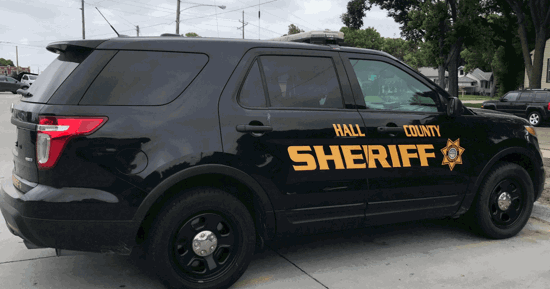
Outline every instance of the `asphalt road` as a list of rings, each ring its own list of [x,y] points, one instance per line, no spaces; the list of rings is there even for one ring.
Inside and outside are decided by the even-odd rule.
[[[268,248],[256,255],[247,272],[232,288],[426,288],[550,288],[550,223],[531,218],[525,229],[517,237],[498,241],[485,239],[470,232],[467,227],[458,220],[441,220],[405,223],[346,232],[298,238],[269,244]],[[165,288],[162,284],[147,271],[147,265],[138,266],[131,257],[95,254],[55,257],[54,249],[43,249],[27,250],[20,239],[8,232],[4,222],[0,216],[0,288],[63,288]],[[11,173],[12,157],[10,149],[15,139],[15,131],[9,120],[9,105],[18,98],[10,93],[0,93],[0,177],[8,177]],[[546,153],[550,154],[550,126],[536,129]]]

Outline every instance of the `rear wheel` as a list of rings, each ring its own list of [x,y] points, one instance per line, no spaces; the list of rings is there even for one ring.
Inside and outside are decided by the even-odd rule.
[[[223,191],[212,188],[201,188],[184,192],[181,197],[172,202],[161,214],[153,225],[147,250],[148,257],[155,265],[158,276],[172,288],[226,288],[232,285],[245,271],[252,257],[255,247],[256,236],[253,221],[246,207],[235,197]]]
[[[473,218],[474,226],[478,232],[490,238],[501,239],[512,237],[521,231],[527,222],[532,212],[534,199],[534,191],[532,182],[528,173],[521,166],[511,163],[498,163],[487,176],[482,185],[470,212]]]
[[[541,114],[539,112],[535,111],[531,111],[528,115],[528,118],[527,118],[529,122],[532,126],[539,126],[542,120]]]

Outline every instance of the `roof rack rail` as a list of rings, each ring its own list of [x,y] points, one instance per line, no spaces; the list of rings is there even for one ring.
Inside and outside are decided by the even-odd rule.
[[[159,36],[163,37],[183,37],[182,35],[170,33],[164,33]]]
[[[330,44],[334,44],[338,45],[344,42],[344,33],[337,31],[331,31],[327,29],[323,31],[314,31],[304,32],[276,38],[268,39],[270,41],[296,42],[308,43],[315,44],[324,44],[322,45]]]

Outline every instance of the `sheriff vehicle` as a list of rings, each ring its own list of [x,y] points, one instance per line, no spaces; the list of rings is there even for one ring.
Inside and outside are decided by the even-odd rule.
[[[231,286],[245,271],[258,243],[279,238],[421,219],[465,216],[479,234],[498,239],[512,237],[524,227],[544,186],[544,169],[535,130],[525,119],[492,111],[471,109],[410,67],[382,51],[344,47],[342,32],[314,31],[267,41],[197,38],[170,36],[65,41],[48,44],[47,49],[59,55],[13,106],[11,121],[18,134],[13,146],[14,173],[4,181],[0,194],[0,208],[10,231],[23,239],[28,248],[49,247],[59,249],[127,254],[141,249],[161,279],[174,288],[223,288]]]

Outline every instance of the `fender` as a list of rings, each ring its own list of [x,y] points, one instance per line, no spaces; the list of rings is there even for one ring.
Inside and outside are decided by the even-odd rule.
[[[540,113],[543,118],[547,117],[546,116],[546,111],[540,106],[528,106],[526,109],[526,116],[531,112],[529,111],[535,110]]]
[[[529,158],[533,163],[536,169],[538,165],[543,166],[536,158],[533,152],[525,148],[519,147],[511,147],[501,150],[491,158],[484,167],[476,180],[474,184],[468,187],[468,192],[465,196],[461,205],[458,211],[454,214],[454,218],[464,214],[468,211],[474,200],[480,186],[485,177],[489,172],[493,165],[505,156],[513,154],[520,154],[525,156]],[[538,188],[535,194],[534,198],[536,201],[538,194],[539,196],[542,190],[540,184],[534,184],[533,185]],[[536,176],[540,180],[542,176]]]
[[[254,206],[256,211],[261,217],[259,232],[264,239],[272,239],[275,234],[276,227],[274,210],[270,200],[260,184],[249,175],[242,171],[225,165],[213,164],[204,164],[185,169],[169,177],[163,181],[147,195],[137,210],[132,221],[136,224],[135,233],[138,230],[141,223],[145,218],[148,211],[153,205],[163,194],[168,189],[178,183],[186,179],[203,174],[219,174],[234,178],[245,185],[258,197],[254,199]]]

